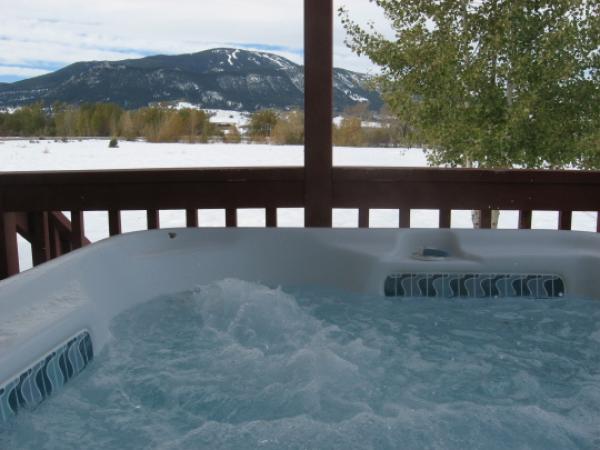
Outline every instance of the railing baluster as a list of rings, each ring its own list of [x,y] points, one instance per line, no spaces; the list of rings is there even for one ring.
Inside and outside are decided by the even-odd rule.
[[[226,209],[226,227],[230,228],[234,228],[237,227],[237,209],[233,208],[230,208]]]
[[[359,208],[359,228],[369,228],[370,222],[370,209],[368,208]]]
[[[160,224],[159,211],[154,209],[149,209],[151,210],[147,210],[147,229],[150,230],[160,229]]]
[[[570,211],[559,211],[558,225],[559,229],[560,230],[571,230],[572,226],[572,212]]]
[[[189,228],[197,228],[199,223],[198,220],[198,210],[196,209],[187,209],[186,212],[186,226]]]
[[[51,253],[50,234],[48,216],[48,212],[35,212],[29,214],[30,229],[32,230],[33,241],[31,241],[33,265],[36,266],[48,261],[51,259]]]
[[[120,210],[112,209],[108,211],[109,221],[109,233],[111,237],[122,234],[121,221],[121,214]]]
[[[49,231],[50,249],[50,253],[51,259],[59,258],[63,253],[60,233],[51,216],[49,216]]]
[[[480,228],[483,229],[491,229],[492,227],[492,210],[487,208],[485,209],[480,210]]]
[[[271,228],[276,228],[277,226],[277,208],[271,207],[265,209],[265,211],[266,227]]]
[[[17,274],[20,272],[19,262],[17,238],[16,213],[7,213],[0,211],[0,279],[4,279]]]
[[[411,224],[411,210],[409,209],[401,209],[400,212],[399,223],[399,227],[402,228],[410,228]]]
[[[73,250],[81,248],[85,245],[85,236],[84,215],[82,211],[74,210],[71,213],[71,245]]]
[[[451,228],[451,210],[449,209],[440,209],[439,212],[439,228],[442,229],[447,229]]]
[[[600,232],[600,210],[597,214],[597,226],[596,230],[599,234]]]
[[[527,229],[527,230],[532,228],[532,211],[530,210],[522,210],[524,211],[519,211],[519,221],[518,225],[519,229]]]

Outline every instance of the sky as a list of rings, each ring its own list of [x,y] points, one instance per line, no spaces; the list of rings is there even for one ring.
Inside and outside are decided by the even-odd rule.
[[[91,2],[76,0],[0,0],[0,82],[10,82],[45,74],[79,61],[128,59],[157,54],[172,54],[191,53],[217,47],[233,47],[274,52],[300,63],[303,57],[303,0],[106,0]],[[345,34],[340,21],[336,16],[335,25],[335,66],[372,74],[376,69],[367,58],[358,58],[344,44]],[[334,0],[335,7],[345,6],[357,21],[364,24],[372,21],[383,33],[389,29],[380,9],[368,0]]]

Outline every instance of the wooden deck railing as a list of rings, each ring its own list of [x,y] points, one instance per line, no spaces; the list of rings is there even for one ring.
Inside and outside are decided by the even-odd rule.
[[[19,273],[17,233],[31,243],[34,265],[39,264],[90,243],[85,237],[84,211],[107,211],[110,236],[121,234],[121,212],[129,210],[147,210],[147,229],[160,228],[158,210],[185,210],[187,227],[198,227],[198,209],[225,209],[227,227],[237,227],[237,210],[244,208],[263,208],[267,227],[277,227],[277,208],[306,208],[305,168],[266,168],[262,169],[212,169],[142,170],[24,173],[0,173],[0,278]],[[410,228],[410,211],[414,209],[431,209],[439,211],[439,228],[450,228],[452,210],[481,210],[481,228],[491,228],[491,210],[519,210],[519,229],[531,228],[532,210],[559,211],[558,229],[570,230],[573,211],[600,211],[600,172],[452,169],[416,168],[339,168],[332,169],[332,208],[359,209],[359,227],[369,227],[369,209],[400,209],[399,228]],[[60,211],[70,211],[70,221]],[[600,222],[596,224],[600,233]]]

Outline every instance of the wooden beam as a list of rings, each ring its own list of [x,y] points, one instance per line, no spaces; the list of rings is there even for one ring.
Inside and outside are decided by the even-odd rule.
[[[19,266],[19,262],[17,238],[17,231],[16,214],[0,211],[0,280],[18,274],[20,270]]]
[[[304,168],[261,168],[251,169],[237,168],[233,169],[187,169],[99,171],[0,174],[0,193],[5,211],[68,211],[73,210],[96,211],[118,210],[179,209],[263,208],[267,205],[280,208],[304,208]]]
[[[600,203],[600,172],[591,172],[524,170],[449,169],[443,168],[357,168],[335,167],[333,171],[334,189],[333,203],[335,208],[350,208],[365,207],[386,209],[391,208],[477,210],[485,209],[496,210],[561,210],[596,211]]]
[[[332,171],[333,158],[332,151],[333,83],[333,0],[305,0],[305,49],[305,206],[305,226],[310,227],[332,227],[333,192]]]

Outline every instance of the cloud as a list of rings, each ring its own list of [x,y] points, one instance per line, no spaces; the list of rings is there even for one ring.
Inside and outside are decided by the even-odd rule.
[[[47,70],[28,67],[10,66],[0,65],[0,77],[3,79],[17,79],[28,78],[43,75],[50,72]]]
[[[169,2],[162,0],[107,0],[83,3],[78,0],[22,0],[18,2],[11,0],[0,0],[0,65],[4,66],[36,69],[40,71],[64,66],[77,61],[137,58],[153,54],[168,54],[191,53],[217,47],[238,47],[274,52],[298,62],[302,62],[303,46],[303,0],[221,0],[217,2],[205,0],[177,0]],[[335,65],[355,70],[369,71],[374,69],[368,59],[356,57],[344,44],[344,32],[338,18],[335,33]],[[385,27],[386,22],[378,8],[366,0],[335,0],[335,8],[345,5],[354,17],[364,23],[372,21]],[[23,71],[21,76],[26,77],[33,73]]]

